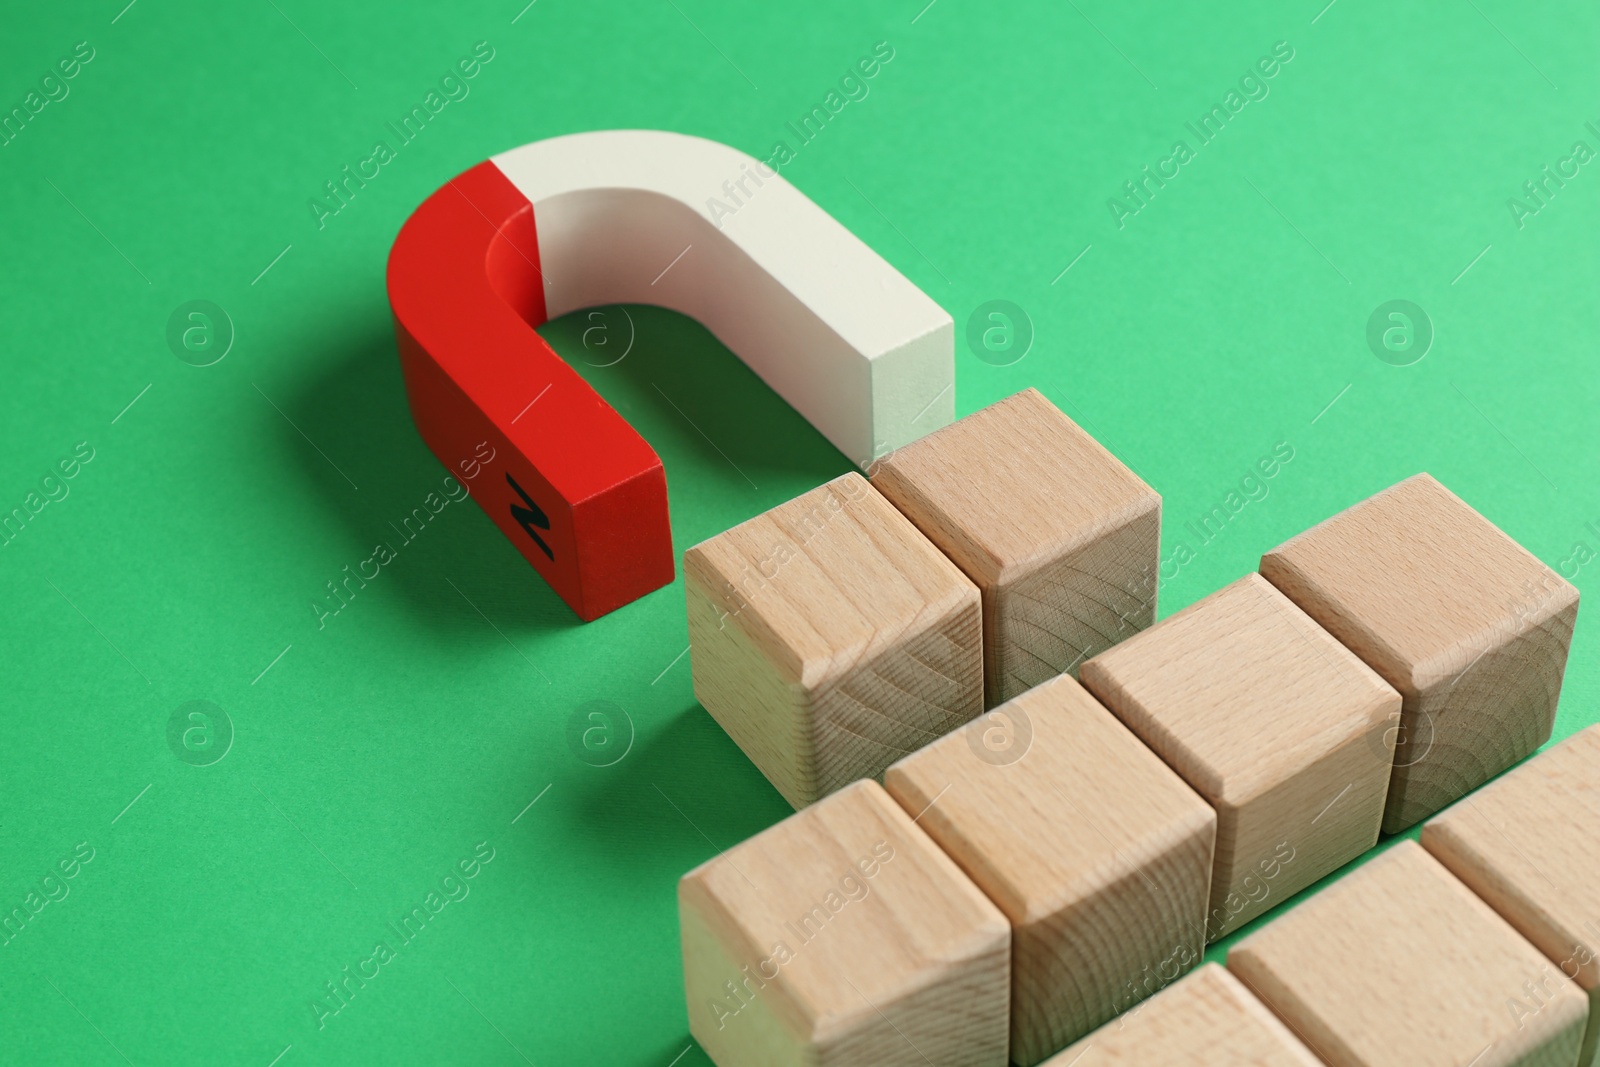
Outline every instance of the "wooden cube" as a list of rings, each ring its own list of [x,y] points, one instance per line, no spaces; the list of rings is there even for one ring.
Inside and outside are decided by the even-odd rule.
[[[1322,1067],[1321,1062],[1241,983],[1218,964],[1207,964],[1049,1060],[1044,1067],[1242,1067]]]
[[[1426,473],[1389,488],[1282,544],[1262,557],[1260,572],[1402,693],[1403,706],[1383,830],[1395,834],[1434,813],[1534,751],[1549,738],[1578,606],[1578,591]]]
[[[1547,956],[1558,970],[1588,992],[1590,1009],[1579,1067],[1600,1066],[1600,727],[1594,725],[1462,800],[1424,826],[1420,842],[1441,862]]]
[[[1005,1067],[1007,1056],[1010,930],[1003,915],[874,781],[857,782],[687,873],[678,888],[690,1033],[720,1067],[822,1067],[870,1064],[876,1067]]]
[[[1258,574],[1248,575],[1084,664],[1082,682],[1216,809],[1219,824],[1207,922],[1208,940],[1216,940],[1363,853],[1377,842],[1391,768],[1393,736],[1389,728],[1402,707],[1399,694]]]
[[[1159,560],[1160,496],[1038,392],[1031,387],[887,455],[872,466],[872,482],[980,587],[983,599],[986,706],[994,706],[1065,671],[1075,676],[1082,661],[1155,622]]]
[[[863,777],[879,776],[890,763],[971,719],[982,710],[981,601],[976,587],[859,474],[849,473],[710,539],[685,553],[684,566],[694,686],[697,698],[796,809]]]
[[[884,786],[1003,912],[1013,925],[1011,1058],[1026,1067],[1090,1031],[1200,962],[1216,820],[1214,811],[1071,677],[1062,674],[889,768]]]
[[[1577,986],[1556,972],[1543,955],[1414,841],[1401,842],[1232,947],[1227,966],[1330,1067],[1569,1067],[1576,1062],[1587,1013],[1587,999]]]

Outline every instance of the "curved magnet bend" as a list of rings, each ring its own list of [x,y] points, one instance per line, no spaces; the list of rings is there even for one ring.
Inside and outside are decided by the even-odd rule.
[[[497,457],[487,478],[469,487],[481,506],[579,616],[591,620],[671,581],[674,571],[664,472],[655,452],[531,327],[593,304],[640,303],[665,306],[697,319],[859,466],[953,420],[953,322],[945,311],[850,232],[763,163],[717,142],[659,131],[605,131],[551,138],[502,153],[447,182],[407,219],[390,253],[387,282],[410,407],[421,436],[452,471],[489,444]]]

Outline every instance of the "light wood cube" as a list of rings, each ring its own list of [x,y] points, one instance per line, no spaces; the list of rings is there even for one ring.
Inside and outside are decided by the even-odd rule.
[[[1393,740],[1390,725],[1402,707],[1399,694],[1258,574],[1248,575],[1084,664],[1082,682],[1218,811],[1216,855],[1207,918],[1208,940],[1216,940],[1363,853],[1377,842],[1391,768]]]
[[[977,588],[859,474],[849,473],[696,546],[685,553],[684,566],[694,689],[699,701],[796,809],[862,777],[878,777],[890,763],[975,717],[982,709],[982,643],[980,597]]]
[[[1396,688],[1404,699],[1383,830],[1394,834],[1424,819],[1538,749],[1550,736],[1578,604],[1577,590],[1426,473],[1417,475],[1381,492],[1288,541],[1262,557],[1260,572]]]
[[[685,874],[678,889],[690,1032],[714,1062],[724,1067],[929,1067],[1005,1067],[1007,1056],[1010,930],[1003,915],[876,783],[868,780],[849,786]]]
[[[1322,1067],[1321,1062],[1243,985],[1218,964],[1207,964],[1049,1060],[1045,1067],[1299,1067]]]
[[[1232,947],[1227,966],[1330,1067],[1574,1067],[1587,1015],[1587,999],[1577,986],[1555,972],[1544,956],[1414,841],[1401,842]]]
[[[980,587],[983,596],[986,706],[994,706],[1063,672],[1076,673],[1082,661],[1155,622],[1159,562],[1160,496],[1036,390],[1029,388],[887,455],[872,466],[872,482]]]
[[[1590,1009],[1579,1067],[1600,1066],[1600,726],[1594,726],[1550,749],[1454,805],[1424,825],[1421,844],[1547,956],[1558,970],[1588,992]]]
[[[884,786],[1001,910],[1013,925],[1011,1058],[1026,1067],[1097,1027],[1199,963],[1216,823],[1213,810],[1072,678],[1062,674],[889,768]]]

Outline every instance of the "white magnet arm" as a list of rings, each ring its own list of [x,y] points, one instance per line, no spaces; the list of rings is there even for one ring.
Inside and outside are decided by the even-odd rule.
[[[494,156],[492,161],[533,206],[548,316],[612,302],[662,305],[697,319],[860,467],[954,420],[954,326],[949,314],[854,235],[765,164],[721,143],[671,132],[622,130],[574,134],[540,141]]]

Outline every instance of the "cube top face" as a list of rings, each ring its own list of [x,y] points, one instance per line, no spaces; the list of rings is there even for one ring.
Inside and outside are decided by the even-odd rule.
[[[1047,1061],[1044,1067],[1224,1067],[1322,1067],[1321,1062],[1243,985],[1218,964],[1205,964],[1138,1007],[1125,1021],[1111,1023]]]
[[[889,767],[884,785],[1017,926],[1047,919],[1186,843],[1203,842],[1199,894],[1192,919],[1200,921],[1209,880],[1210,844],[1215,834],[1215,811],[1070,676],[1063,676],[1031,690]],[[1018,748],[998,751],[985,735],[1003,729]],[[1187,906],[1162,900],[1164,915],[1183,914]],[[1174,895],[1191,887],[1167,887]]]
[[[1587,997],[1542,955],[1415,842],[1405,840],[1233,946],[1227,968],[1267,1004],[1328,1064],[1421,1067],[1496,1067],[1575,1064],[1587,1011]]]
[[[962,610],[978,610],[979,594],[971,582],[861,476],[852,471],[690,549],[684,556],[685,578],[707,593],[722,611],[721,625],[738,627],[788,680],[810,690],[822,686],[893,645],[910,631],[929,629]]]
[[[1422,836],[1424,846],[1583,988],[1600,991],[1600,726],[1593,726],[1554,746],[1426,823]]]
[[[1420,473],[1387,489],[1287,541],[1262,557],[1261,571],[1406,695],[1452,679],[1488,649],[1540,624],[1577,602],[1577,590],[1429,475]]]
[[[831,1062],[826,1050],[887,1017],[908,1029],[907,1003],[933,995],[937,1011],[974,1029],[966,1038],[999,1054],[976,1062],[1004,1065],[1008,1006],[1010,929],[1003,916],[876,783],[866,780],[850,785],[687,873],[679,884],[680,911],[708,931],[728,960],[728,975],[737,984],[754,975],[761,985],[753,997],[786,1033],[786,1045],[814,1050],[792,1062]],[[697,989],[687,935],[685,949],[691,1030],[720,1063],[746,1062],[716,1055],[724,1040],[752,1043],[740,1025],[762,1026],[764,1019],[740,1019],[746,1009],[719,981]],[[872,1062],[921,1063],[920,1054],[891,1028],[883,1038],[893,1049]],[[710,1010],[707,1001],[717,997],[732,1017]]]
[[[1370,737],[1373,770],[1383,772],[1379,792],[1386,788],[1392,741],[1384,741],[1385,730],[1400,710],[1400,694],[1261,576],[1251,573],[1092,659],[1082,668],[1083,681],[1210,802],[1240,804],[1363,735]]]
[[[1160,508],[1160,496],[1033,388],[1028,388],[889,454],[873,466],[872,482],[922,526],[937,525],[941,532],[940,544],[964,571],[986,588],[1055,558]]]

